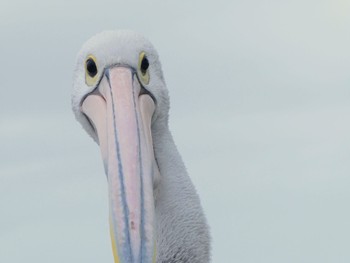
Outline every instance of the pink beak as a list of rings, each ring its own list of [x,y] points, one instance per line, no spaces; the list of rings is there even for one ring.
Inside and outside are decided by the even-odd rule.
[[[153,181],[159,171],[155,161],[151,131],[151,122],[155,107],[153,99],[147,94],[140,95],[141,91],[141,86],[136,74],[129,67],[114,67],[106,70],[96,91],[86,97],[82,104],[82,110],[89,119],[96,131],[109,185],[110,219],[112,245],[115,262],[126,263],[148,263],[155,262],[155,250]]]

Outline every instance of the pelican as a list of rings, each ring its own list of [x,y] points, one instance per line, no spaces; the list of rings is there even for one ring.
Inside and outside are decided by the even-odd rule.
[[[151,43],[141,35],[131,31],[124,30],[120,31],[105,31],[94,36],[84,44],[77,56],[72,96],[72,107],[76,118],[85,130],[99,146],[108,183],[110,234],[114,259],[114,263],[206,263],[210,261],[210,237],[208,227],[198,195],[175,145],[168,125],[169,97],[157,52]]]

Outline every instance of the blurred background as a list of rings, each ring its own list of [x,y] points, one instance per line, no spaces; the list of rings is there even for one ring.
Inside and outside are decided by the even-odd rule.
[[[171,98],[170,124],[175,140],[198,191],[211,228],[213,263],[271,263],[350,262],[350,175],[350,2],[346,0],[317,0],[269,1],[265,0],[173,1],[168,0],[132,1],[103,0],[6,1],[1,2],[0,15],[1,82],[0,86],[0,262],[12,263],[113,262],[109,237],[106,181],[98,148],[75,120],[71,111],[70,96],[76,55],[82,44],[91,36],[105,29],[133,29],[146,35],[158,49]]]

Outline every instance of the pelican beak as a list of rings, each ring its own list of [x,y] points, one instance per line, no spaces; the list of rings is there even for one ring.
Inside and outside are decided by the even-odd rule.
[[[142,92],[143,88],[140,83],[135,72],[131,68],[118,66],[118,67],[107,68],[96,90],[87,96],[82,103],[82,111],[86,115],[97,134],[100,148],[108,181],[110,209],[110,228],[114,258],[116,263],[148,263],[155,262],[154,202],[153,189],[154,178],[159,171],[155,161],[151,131],[151,121],[155,108],[155,104],[151,96]]]

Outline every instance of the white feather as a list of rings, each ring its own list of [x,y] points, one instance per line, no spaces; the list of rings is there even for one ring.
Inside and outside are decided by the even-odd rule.
[[[168,126],[169,97],[157,53],[152,44],[142,36],[132,31],[105,31],[89,39],[79,52],[76,65],[72,98],[72,107],[77,119],[94,140],[99,141],[85,117],[81,112],[80,104],[85,95],[92,91],[95,87],[86,86],[84,63],[88,55],[93,54],[97,59],[98,68],[102,69],[112,65],[121,64],[136,68],[140,51],[145,51],[150,64],[150,81],[146,88],[156,97],[156,110],[152,120],[152,134],[154,146],[155,156],[160,172],[160,179],[155,188],[156,231],[157,241],[157,263],[206,263],[210,261],[210,240],[209,231],[199,198],[186,170],[180,155],[177,150]]]

